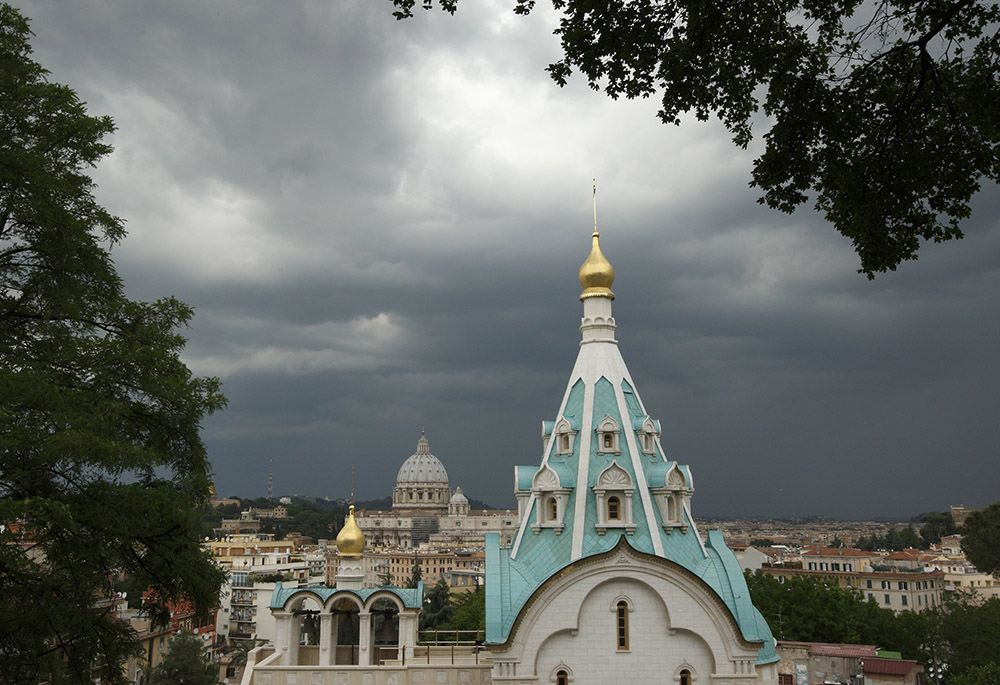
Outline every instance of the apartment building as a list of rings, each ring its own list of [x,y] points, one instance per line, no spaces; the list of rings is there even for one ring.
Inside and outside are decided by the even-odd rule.
[[[897,611],[921,611],[941,604],[945,589],[944,572],[939,570],[908,571],[889,567],[877,567],[867,570],[853,570],[777,568],[763,567],[760,572],[777,577],[780,583],[793,576],[802,576],[823,578],[841,588],[859,590],[865,599],[876,602],[879,606]]]
[[[484,573],[485,557],[483,550],[472,550],[401,549],[367,551],[363,559],[364,588],[374,588],[389,584],[404,588],[412,575],[415,564],[419,565],[423,582],[428,588],[442,578],[455,587],[467,587],[471,584],[468,578]],[[336,577],[339,567],[339,555],[332,549],[327,555],[326,576],[326,586],[336,585]]]

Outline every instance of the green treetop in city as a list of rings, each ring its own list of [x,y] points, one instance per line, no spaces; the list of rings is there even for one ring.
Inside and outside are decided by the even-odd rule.
[[[125,237],[123,221],[98,204],[88,170],[112,150],[104,139],[115,129],[110,118],[91,116],[72,89],[49,81],[47,71],[31,59],[29,22],[12,7],[0,3],[0,682],[90,682],[96,675],[106,682],[121,682],[123,658],[136,650],[131,627],[113,617],[113,588],[118,578],[129,576],[132,585],[154,588],[146,609],[162,620],[168,602],[188,598],[203,616],[215,605],[222,575],[199,545],[199,523],[193,509],[208,497],[209,465],[199,431],[202,418],[225,405],[216,379],[194,377],[179,357],[185,341],[177,332],[193,315],[190,308],[170,297],[148,304],[127,299],[107,249]]]

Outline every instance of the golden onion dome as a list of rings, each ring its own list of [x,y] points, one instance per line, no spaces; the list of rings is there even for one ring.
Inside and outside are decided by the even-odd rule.
[[[601,251],[599,243],[599,233],[595,230],[592,236],[592,249],[590,254],[581,266],[579,272],[579,278],[581,285],[584,289],[580,296],[581,300],[591,297],[608,297],[614,300],[614,295],[610,288],[614,281],[615,272],[613,267]]]
[[[336,539],[336,545],[341,555],[349,557],[360,557],[365,545],[365,539],[362,531],[354,519],[354,505],[350,505],[348,518]]]

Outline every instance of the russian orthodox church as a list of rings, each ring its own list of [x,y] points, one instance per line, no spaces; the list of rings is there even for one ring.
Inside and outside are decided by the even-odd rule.
[[[595,226],[590,254],[580,269],[583,309],[580,350],[554,420],[542,422],[543,451],[540,464],[514,466],[517,524],[508,544],[496,531],[486,534],[486,645],[490,658],[456,661],[456,651],[434,662],[431,646],[417,647],[415,627],[421,596],[393,587],[362,589],[364,535],[351,516],[336,544],[344,557],[335,588],[276,589],[271,608],[281,627],[273,650],[262,649],[248,684],[273,685],[362,682],[379,683],[555,683],[559,685],[618,682],[732,685],[777,685],[777,656],[771,631],[752,603],[740,566],[717,530],[700,537],[690,509],[694,489],[691,468],[668,458],[661,445],[661,423],[648,414],[619,351],[612,312],[614,269],[602,253]],[[433,493],[442,481],[422,435],[413,465],[417,475],[393,493],[409,505],[408,482]],[[307,603],[318,606],[319,631],[299,620]],[[352,663],[370,667],[327,679],[323,671]],[[381,629],[384,645],[397,646],[390,661],[378,657],[375,642]],[[395,631],[375,627],[375,616],[396,615]],[[358,657],[344,655],[345,641],[356,645]],[[446,506],[462,506],[448,497]],[[440,506],[444,494],[431,501]]]
[[[579,353],[554,421],[542,422],[543,453],[540,465],[514,466],[519,526],[511,546],[502,546],[496,535],[486,535],[486,641],[494,658],[493,682],[542,683],[607,683],[626,678],[635,682],[716,683],[777,683],[777,656],[771,631],[751,601],[740,567],[718,531],[709,531],[706,542],[700,538],[690,509],[694,489],[691,468],[666,457],[661,444],[661,423],[648,414],[619,350],[612,312],[614,269],[602,252],[595,226],[591,251],[579,272],[583,310]]]

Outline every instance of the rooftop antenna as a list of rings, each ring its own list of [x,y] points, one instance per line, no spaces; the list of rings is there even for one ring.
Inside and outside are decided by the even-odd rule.
[[[268,480],[266,497],[268,501],[273,501],[273,458],[269,460],[269,465]]]

